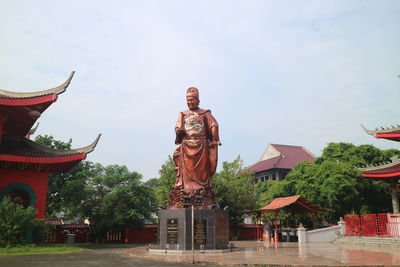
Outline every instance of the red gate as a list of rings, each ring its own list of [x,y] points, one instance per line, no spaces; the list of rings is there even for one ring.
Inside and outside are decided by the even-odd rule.
[[[344,220],[346,223],[346,235],[349,236],[400,236],[400,213],[385,213],[381,214],[372,214],[350,215],[345,215]]]

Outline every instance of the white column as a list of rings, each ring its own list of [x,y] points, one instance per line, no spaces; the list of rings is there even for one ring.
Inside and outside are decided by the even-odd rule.
[[[346,228],[346,224],[342,217],[340,217],[340,222],[339,220],[338,224],[340,227],[340,235],[343,236],[345,235]]]
[[[302,225],[301,223],[297,229],[298,243],[307,243],[306,232],[306,230]]]

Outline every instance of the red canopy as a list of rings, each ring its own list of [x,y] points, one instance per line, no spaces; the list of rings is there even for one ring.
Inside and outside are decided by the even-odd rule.
[[[298,213],[307,213],[312,212],[310,213],[323,212],[327,212],[328,210],[315,205],[311,202],[304,198],[299,195],[295,195],[297,196],[283,197],[274,199],[273,201],[264,207],[256,210],[255,212],[259,213],[262,212],[266,212],[277,211],[284,208],[291,212]]]

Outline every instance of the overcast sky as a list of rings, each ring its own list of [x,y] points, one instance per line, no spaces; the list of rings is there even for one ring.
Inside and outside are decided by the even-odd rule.
[[[372,144],[380,148],[400,148],[399,143],[374,139],[362,130],[360,123],[371,129],[400,123],[400,38],[400,1],[347,1],[221,1],[147,1],[37,1],[1,0],[0,8],[0,88],[17,92],[45,90],[61,84],[74,69],[76,73],[67,91],[41,116],[37,134],[47,134],[64,141],[73,140],[73,147],[82,147],[92,142],[99,132],[103,135],[95,151],[88,155],[88,160],[104,164],[125,164],[130,170],[142,173],[146,179],[157,177],[160,167],[174,151],[174,126],[179,112],[186,109],[185,94],[187,87],[196,86],[200,91],[201,107],[212,111],[219,123],[221,141],[219,167],[223,161],[231,161],[240,154],[246,166],[256,162],[269,143],[304,146],[318,157],[328,142],[350,142],[354,144]]]

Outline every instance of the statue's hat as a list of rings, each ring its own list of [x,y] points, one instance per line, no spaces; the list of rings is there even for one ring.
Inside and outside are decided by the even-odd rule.
[[[191,87],[187,89],[187,92],[186,97],[197,97],[195,98],[199,99],[199,92],[197,88],[195,87]]]

